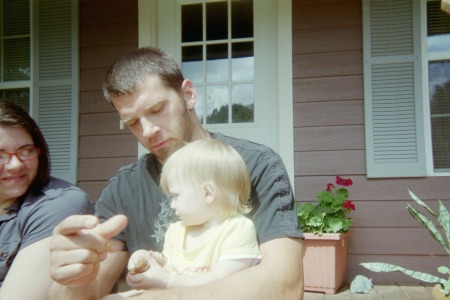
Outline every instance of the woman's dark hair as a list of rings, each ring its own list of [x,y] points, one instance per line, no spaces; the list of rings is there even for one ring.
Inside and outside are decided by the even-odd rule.
[[[30,191],[37,194],[49,180],[50,172],[50,157],[47,143],[37,124],[23,108],[9,101],[3,100],[0,99],[0,126],[22,128],[29,133],[33,140],[34,146],[40,149],[39,162],[37,173],[30,187]]]

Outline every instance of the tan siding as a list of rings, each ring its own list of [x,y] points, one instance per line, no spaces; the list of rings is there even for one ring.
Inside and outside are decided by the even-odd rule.
[[[407,189],[409,188],[433,208],[437,208],[437,199],[445,199],[448,204],[450,177],[371,179],[366,178],[365,151],[362,44],[362,9],[360,0],[293,0],[293,65],[295,185],[296,199],[302,202],[314,201],[317,193],[325,188],[328,182],[333,182],[336,175],[352,178],[354,185],[349,188],[350,198],[356,205],[356,210],[353,214],[352,237],[349,244],[349,255],[347,280],[351,281],[356,275],[361,274],[373,279],[375,283],[418,282],[400,273],[373,273],[360,266],[360,262],[380,261],[398,264],[413,269],[437,274],[436,266],[448,264],[448,259],[439,246],[417,222],[411,217],[406,209],[406,203],[411,202]]]
[[[295,128],[294,133],[296,138],[294,147],[300,152],[307,151],[313,151],[316,149],[325,149],[327,148],[335,150],[358,149],[365,149],[364,140],[364,125],[347,125],[349,126],[330,127],[332,126],[310,127],[301,127]]]
[[[111,105],[107,103],[102,94],[102,84],[107,70],[117,57],[138,46],[138,39],[137,0],[129,1],[103,0],[79,0],[80,29],[80,103],[78,185],[88,193],[92,200],[96,200],[109,179],[114,176],[119,168],[136,160],[137,154],[137,142],[128,129],[120,130],[119,125],[119,117]]]
[[[364,120],[363,113],[364,109],[362,100],[349,100],[347,101],[331,101],[327,103],[322,102],[300,103],[294,103],[294,115],[296,116],[294,119],[294,127],[317,126],[333,126],[363,124]]]
[[[332,77],[304,78],[300,79],[294,79],[293,88],[294,102],[314,102],[334,100],[354,100],[363,99],[363,90],[359,87],[363,86],[362,75],[348,75],[350,76]]]

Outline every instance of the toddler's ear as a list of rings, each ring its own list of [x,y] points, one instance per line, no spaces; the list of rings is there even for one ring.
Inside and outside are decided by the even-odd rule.
[[[208,204],[211,204],[216,198],[216,187],[214,183],[208,181],[208,182],[203,183],[202,187],[203,189],[205,202]]]

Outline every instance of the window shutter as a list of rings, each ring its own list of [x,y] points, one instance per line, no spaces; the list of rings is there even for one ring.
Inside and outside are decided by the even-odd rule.
[[[366,152],[367,177],[411,177],[426,176],[423,108],[422,95],[420,30],[420,1],[412,0],[363,0],[364,83],[365,96]]]
[[[78,55],[77,45],[78,41],[77,36],[78,28],[76,14],[77,0],[40,0],[34,2],[34,42],[33,46],[34,52],[34,77],[33,98],[37,100],[35,106],[38,123],[49,145],[52,170],[51,175],[68,181],[72,183],[76,183],[78,121],[78,69],[76,64]]]

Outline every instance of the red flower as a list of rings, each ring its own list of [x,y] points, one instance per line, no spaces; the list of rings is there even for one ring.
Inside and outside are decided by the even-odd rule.
[[[353,183],[351,179],[345,179],[339,176],[336,176],[336,184],[343,186],[351,186]]]
[[[350,209],[354,211],[355,211],[355,205],[351,202],[353,201],[348,200],[347,199],[343,205],[344,208],[346,209]]]
[[[328,183],[327,186],[326,191],[330,192],[331,190],[335,188],[335,187],[332,183]]]

